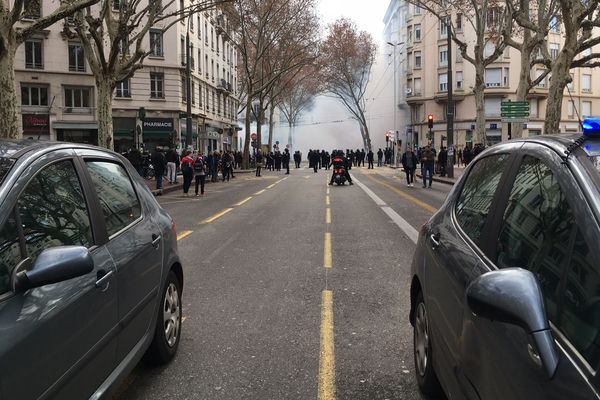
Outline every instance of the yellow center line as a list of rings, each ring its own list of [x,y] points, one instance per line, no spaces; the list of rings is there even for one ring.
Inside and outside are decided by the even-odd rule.
[[[278,182],[277,182],[275,183],[274,183],[268,186],[267,189],[270,189],[274,187]]]
[[[328,196],[330,193],[330,189],[328,185],[326,193]]]
[[[188,236],[194,232],[190,230],[185,230],[187,231],[181,231],[177,236],[177,241],[178,241]]]
[[[327,208],[326,211],[326,224],[331,224],[331,212],[330,208]]]
[[[324,257],[324,267],[327,268],[331,268],[332,266],[332,261],[331,240],[331,233],[326,231],[325,236]]]
[[[227,208],[209,218],[201,222],[205,224],[210,223],[221,217],[229,212],[233,210],[233,208]]]
[[[253,198],[251,197],[253,196],[250,196],[245,199],[235,204],[235,206],[240,206],[244,204]]]
[[[326,197],[326,205],[330,205],[330,198],[328,194]]]
[[[260,191],[255,193],[255,195],[259,195],[265,192],[267,190],[265,189],[261,190]]]
[[[319,371],[318,394],[318,400],[334,400],[336,396],[335,375],[334,337],[333,328],[333,298],[332,291],[328,290],[323,290],[322,295],[321,322],[320,339],[320,354]]]
[[[368,178],[377,183],[385,187],[404,198],[408,200],[427,211],[433,213],[438,212],[436,208],[422,201],[417,198],[402,191],[389,184],[386,183],[380,180],[367,175]]]

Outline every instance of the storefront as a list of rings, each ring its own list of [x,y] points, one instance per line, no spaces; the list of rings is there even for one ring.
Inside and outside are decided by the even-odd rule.
[[[174,129],[174,118],[147,118],[143,121],[142,130],[144,149],[151,152],[158,146],[168,148],[173,147],[176,136],[177,138],[177,133]]]
[[[218,150],[218,145],[220,138],[220,133],[213,131],[208,131],[208,129],[205,133],[200,133],[198,137],[199,139],[199,148],[204,154],[208,154],[208,152]]]
[[[488,128],[486,130],[486,141],[485,145],[490,146],[501,142],[502,141],[502,137],[501,124],[497,123],[490,123]]]
[[[187,119],[183,118],[180,121],[180,130],[181,134],[180,141],[180,148],[185,149],[187,141]],[[192,147],[196,150],[198,147],[198,125],[196,120],[192,119]]]
[[[136,120],[135,118],[118,117],[113,117],[113,130],[114,146],[114,150],[119,153],[126,153],[130,149],[135,148],[135,142]]]
[[[23,139],[44,140],[50,140],[50,131],[49,114],[22,114],[23,132]]]
[[[52,124],[52,128],[56,130],[57,140],[62,141],[87,144],[98,145],[98,126],[96,122],[81,122],[61,121],[57,121]]]

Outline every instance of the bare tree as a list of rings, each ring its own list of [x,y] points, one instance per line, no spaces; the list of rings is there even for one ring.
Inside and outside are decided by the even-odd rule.
[[[15,0],[11,8],[8,1],[1,0],[0,5],[0,94],[0,118],[1,124],[0,137],[11,138],[17,138],[21,136],[18,127],[18,116],[16,91],[15,84],[14,61],[18,47],[34,35],[57,22],[72,15],[77,11],[96,3],[100,0],[61,0],[58,8],[49,15],[41,16],[41,0]],[[26,18],[33,21],[19,27],[19,21]]]
[[[94,75],[97,89],[98,145],[113,149],[112,103],[114,91],[117,83],[133,76],[137,70],[143,68],[143,62],[152,51],[145,45],[149,30],[158,23],[165,21],[166,25],[161,29],[165,32],[178,22],[198,12],[211,8],[226,1],[204,0],[175,11],[175,0],[165,2],[148,0],[120,0],[118,13],[113,12],[113,0],[102,0],[98,9],[90,9],[76,13],[72,27],[66,22],[64,32],[69,37],[78,37],[82,44],[86,58]]]
[[[476,106],[476,121],[475,142],[485,143],[485,97],[484,93],[486,88],[485,75],[486,67],[497,60],[503,53],[506,47],[503,34],[506,24],[512,24],[512,16],[509,8],[505,6],[504,0],[458,0],[450,2],[446,0],[409,0],[413,4],[417,4],[436,16],[441,23],[450,26],[452,41],[456,44],[463,59],[475,66],[475,83],[473,90]],[[475,35],[474,42],[466,40],[464,36],[458,32],[451,17],[461,14],[461,20],[466,20],[466,26],[473,30]],[[493,47],[493,51],[489,50]]]
[[[371,35],[364,31],[359,31],[355,23],[345,18],[341,18],[328,26],[328,34],[321,47],[320,74],[324,87],[324,91],[341,102],[350,114],[353,119],[357,121],[365,149],[371,150],[371,140],[365,113],[366,108],[365,93],[370,76],[376,53],[376,45]]]

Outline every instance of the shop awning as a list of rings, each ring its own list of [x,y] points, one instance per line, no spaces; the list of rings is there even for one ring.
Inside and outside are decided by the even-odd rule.
[[[65,129],[88,130],[97,130],[99,125],[95,122],[73,122],[57,121],[52,124],[53,129]]]

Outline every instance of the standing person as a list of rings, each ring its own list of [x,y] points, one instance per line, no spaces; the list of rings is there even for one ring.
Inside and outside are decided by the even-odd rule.
[[[325,169],[328,170],[331,168],[331,157],[329,152],[326,152],[325,155]]]
[[[457,153],[457,158],[456,156],[455,163],[456,163],[458,167],[460,167],[462,160],[462,149],[459,149]]]
[[[195,193],[196,197],[200,196],[204,196],[204,191],[206,175],[206,165],[203,158],[201,152],[196,158],[193,165],[195,180]],[[199,185],[200,187],[200,195],[199,192]]]
[[[365,150],[363,149],[362,148],[360,154],[360,158],[359,167],[360,167],[362,163],[362,167],[364,167],[365,160],[366,154]]]
[[[183,177],[183,196],[188,196],[189,189],[191,185],[193,178],[194,173],[193,168],[194,161],[189,150],[185,150],[184,155],[181,160],[181,166]]]
[[[221,164],[222,173],[223,181],[224,183],[225,181],[229,182],[230,176],[231,165],[232,161],[229,153],[228,152],[224,152],[222,157]]]
[[[378,161],[378,167],[382,167],[383,165],[382,160],[383,156],[383,152],[380,147],[377,153]]]
[[[299,161],[299,151],[295,151],[293,158],[294,157],[295,164],[295,168],[298,169],[299,167],[300,162]]]
[[[282,166],[282,155],[280,151],[278,149],[275,153],[275,169],[276,171],[280,171]]]
[[[263,156],[261,150],[257,150],[256,159],[256,177],[260,177],[261,176],[261,172],[263,160]]]
[[[469,164],[472,158],[472,154],[471,149],[469,145],[467,145],[464,150],[463,154],[462,155],[463,163],[465,167]]]
[[[426,146],[422,153],[421,161],[423,166],[422,179],[423,177],[423,188],[427,188],[427,174],[429,177],[429,188],[431,188],[433,178],[435,159],[435,155],[431,149],[430,146]]]
[[[175,149],[169,149],[166,156],[167,164],[167,178],[170,184],[174,184],[176,181],[176,171],[178,155]]]
[[[327,159],[327,152],[326,154],[325,150],[322,150],[320,155],[321,159],[321,167],[327,170],[328,168],[327,169],[328,164]]]
[[[418,161],[416,156],[413,152],[411,147],[409,145],[406,152],[402,156],[401,160],[406,176],[407,182],[407,186],[413,187],[414,183],[414,177]]]
[[[141,177],[145,176],[144,175],[143,170],[143,164],[142,155],[139,149],[135,148],[134,149],[130,149],[127,155],[127,159],[129,160],[136,170]]]
[[[438,161],[440,173],[441,177],[445,177],[446,173],[446,172],[448,157],[447,151],[445,147],[441,147],[438,157]]]
[[[312,163],[314,171],[314,173],[317,173],[319,168],[321,167],[319,166],[320,160],[320,156],[318,151],[314,151],[312,154]]]
[[[289,174],[290,154],[288,149],[286,148],[284,151],[283,158],[282,156],[283,168],[287,169],[285,174]]]
[[[367,154],[368,165],[368,169],[374,169],[374,154],[371,149]]]
[[[157,146],[155,151],[152,155],[151,160],[155,173],[156,184],[156,188],[158,191],[158,195],[162,195],[163,183],[163,175],[165,174],[166,166],[167,162],[164,154],[159,146]]]

